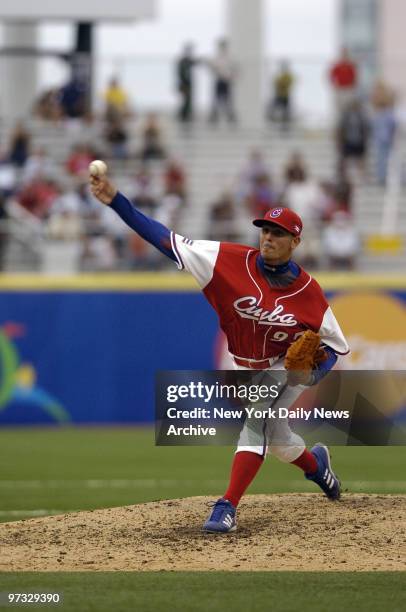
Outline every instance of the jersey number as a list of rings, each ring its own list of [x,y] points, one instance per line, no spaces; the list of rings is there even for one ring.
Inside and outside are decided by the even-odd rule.
[[[280,342],[285,341],[288,337],[288,333],[280,331],[278,331],[273,335],[272,340]],[[299,338],[305,332],[301,331],[296,333],[293,338],[293,342]]]

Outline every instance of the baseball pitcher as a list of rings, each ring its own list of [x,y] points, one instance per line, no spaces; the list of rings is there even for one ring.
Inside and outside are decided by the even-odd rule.
[[[218,314],[220,325],[227,338],[229,351],[236,369],[269,370],[287,370],[287,383],[280,404],[289,407],[307,386],[317,384],[336,363],[338,356],[349,352],[348,345],[319,285],[308,273],[290,258],[300,242],[302,222],[299,216],[288,208],[279,207],[269,210],[264,217],[252,221],[260,230],[260,249],[224,242],[189,239],[174,233],[158,222],[144,215],[112,184],[105,174],[90,177],[92,192],[102,203],[111,207],[129,227],[175,262],[179,269],[186,269],[196,278],[206,298]],[[329,451],[325,445],[318,444],[308,451],[301,437],[290,430],[286,419],[268,428],[262,420],[249,420],[242,430],[233,462],[228,488],[215,504],[203,528],[207,532],[228,533],[236,530],[236,510],[241,498],[256,475],[269,451],[280,460],[293,464],[303,471],[306,478],[316,483],[330,500],[338,500],[340,496],[340,483],[331,466]]]

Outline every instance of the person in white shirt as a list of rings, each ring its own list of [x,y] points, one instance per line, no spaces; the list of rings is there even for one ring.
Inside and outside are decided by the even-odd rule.
[[[325,206],[325,198],[319,183],[311,177],[304,171],[302,176],[289,183],[284,193],[283,200],[287,206],[299,215],[303,220],[306,225],[305,237],[304,244],[299,257],[300,263],[308,267],[316,267],[319,265],[320,243],[320,228]]]
[[[328,261],[330,269],[342,269],[349,270],[354,268],[355,260],[360,248],[360,239],[357,231],[352,223],[349,214],[343,211],[337,211],[334,215],[331,221],[324,230],[323,235],[323,245],[325,254]]]
[[[236,74],[236,66],[229,53],[228,43],[225,39],[221,39],[218,43],[218,47],[217,52],[214,58],[207,63],[212,71],[214,79],[213,86],[213,96],[212,107],[210,117],[210,121],[214,123],[218,120],[221,112],[223,111],[229,122],[235,122],[236,118],[233,101],[233,87]]]

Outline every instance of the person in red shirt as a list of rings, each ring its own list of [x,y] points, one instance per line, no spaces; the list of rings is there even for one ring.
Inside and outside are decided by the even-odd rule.
[[[174,159],[170,159],[167,164],[164,173],[164,181],[165,193],[178,195],[179,197],[184,198],[186,194],[186,178],[184,170],[180,163]]]
[[[354,98],[356,91],[358,75],[356,65],[349,55],[348,49],[344,47],[342,50],[340,58],[331,67],[329,75],[331,84],[332,84],[335,96],[335,102],[337,114],[340,115]]]
[[[25,185],[17,197],[19,204],[22,206],[33,215],[41,219],[43,219],[47,217],[54,202],[59,193],[59,188],[53,181],[45,179],[41,177],[35,177],[33,180]]]
[[[89,163],[95,159],[95,157],[93,153],[87,145],[81,144],[77,144],[73,149],[70,155],[65,164],[66,168],[71,175],[75,176],[79,176],[88,170]]]

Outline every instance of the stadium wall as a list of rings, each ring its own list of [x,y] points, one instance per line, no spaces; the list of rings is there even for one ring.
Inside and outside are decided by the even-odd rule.
[[[217,318],[192,279],[186,275],[139,274],[67,277],[2,276],[0,282],[0,425],[86,423],[112,424],[148,423],[154,419],[154,377],[157,370],[230,368],[224,340],[218,333]],[[354,351],[344,366],[362,369],[406,369],[406,277],[372,277],[343,275],[329,276],[317,276],[328,296]]]

